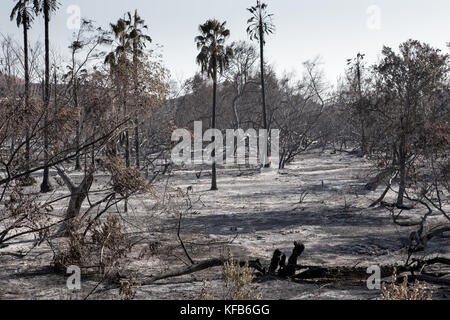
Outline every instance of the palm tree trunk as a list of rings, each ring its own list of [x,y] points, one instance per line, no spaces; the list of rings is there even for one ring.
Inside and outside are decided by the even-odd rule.
[[[357,70],[358,92],[358,110],[360,118],[361,124],[361,150],[362,156],[366,155],[367,153],[367,148],[366,129],[365,114],[363,108],[363,101],[362,84],[361,65],[358,59],[357,66]]]
[[[48,112],[50,96],[50,76],[49,47],[49,7],[48,0],[44,0],[44,9],[45,31],[45,81],[44,104],[44,128],[43,132],[44,138],[44,157],[45,165],[47,165],[49,160],[49,152],[48,129]],[[49,168],[46,166],[44,170],[43,177],[43,181],[41,185],[41,193],[47,193],[53,190],[49,180]]]
[[[24,47],[24,62],[25,84],[25,109],[28,113],[29,109],[29,96],[30,86],[28,54],[28,29],[26,13],[25,12],[22,21],[23,25]],[[26,139],[25,146],[25,171],[30,171],[30,139],[29,126],[26,127],[25,138]],[[29,181],[30,176],[28,173],[25,177],[25,181]],[[23,11],[26,12],[26,10]]]
[[[260,27],[260,57],[261,77],[262,97],[262,101],[263,123],[263,129],[267,130],[268,128],[267,116],[266,107],[265,83],[264,62],[264,33],[261,25]],[[263,155],[264,158],[260,160],[262,165],[265,168],[271,167],[267,160],[267,153],[269,151],[265,151],[267,152]]]
[[[128,93],[128,87],[125,82],[121,85],[120,89],[121,91],[120,93],[122,101],[121,100],[122,106],[122,110],[124,119],[126,119],[128,115],[128,110],[127,106],[128,96],[127,91]],[[127,127],[126,127],[124,132],[125,138],[125,142],[124,140],[125,146],[125,159],[126,167],[130,169],[130,150],[129,135],[129,131]],[[122,140],[121,143],[122,145]]]
[[[80,111],[80,115],[78,121],[77,120],[76,135],[76,151],[75,168],[76,172],[81,170],[80,155],[80,138],[81,134],[82,116],[82,111]],[[74,106],[77,111],[78,108],[78,83],[76,77],[73,77],[73,90]]]
[[[216,105],[217,85],[217,70],[214,70],[213,92],[213,99],[212,120],[212,129],[216,129]],[[215,156],[216,156],[216,152],[215,147],[212,153],[213,160],[212,167],[212,182],[211,191],[216,191],[218,190],[217,183],[217,174]],[[213,141],[211,142],[215,143],[215,137],[213,137]]]
[[[126,167],[130,169],[130,149],[129,136],[129,132],[128,128],[125,128],[125,157]],[[123,95],[123,106],[124,118],[128,117],[127,116],[128,109],[127,108],[127,93],[128,87],[124,85],[123,87],[122,85]],[[124,212],[128,214],[128,201],[126,198],[124,201]]]
[[[136,37],[133,42],[133,70],[134,90],[135,94],[134,101],[134,111],[136,114],[138,111],[138,104],[137,100],[139,96],[138,81],[139,81],[138,76],[138,61],[139,63],[138,54],[138,41]],[[135,133],[134,131],[135,155],[136,159],[135,160],[136,168],[139,169],[140,167],[140,151],[139,144],[140,146],[139,137],[139,121],[137,113],[135,117]],[[137,19],[136,21],[137,10],[134,19],[134,30],[137,30]]]
[[[56,65],[54,65],[54,75],[53,73],[54,81],[54,102],[55,112],[56,114],[57,105],[58,101],[57,96],[57,84],[58,86],[57,80],[57,76]]]
[[[263,38],[264,36],[262,32],[260,32],[260,59],[261,77],[262,97],[262,103],[263,123],[263,129],[268,129],[267,117],[266,106],[265,85],[264,61],[264,40]]]
[[[129,135],[129,131],[127,127],[125,130],[125,157],[126,167],[129,168],[130,168],[130,150]],[[123,93],[123,105],[124,119],[125,117],[126,119],[128,110],[127,109],[127,96],[126,92],[127,88],[123,87],[124,92]]]
[[[135,121],[134,133],[135,155],[135,164],[137,169],[141,168],[140,167],[140,150],[139,129],[139,117],[137,113],[138,111],[138,104],[137,100],[139,95],[138,94],[138,89],[137,68],[137,61],[135,58],[134,65],[135,70],[134,79],[134,93],[135,91],[134,99],[134,103]]]
[[[129,132],[127,128],[125,131],[125,155],[126,167],[129,168],[130,168],[130,151],[129,136]],[[124,212],[127,213],[128,213],[128,201],[126,198],[124,201]],[[126,107],[125,105],[125,109],[126,111]]]

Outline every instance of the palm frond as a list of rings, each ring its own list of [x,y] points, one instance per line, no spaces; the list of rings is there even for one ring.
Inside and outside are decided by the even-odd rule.
[[[197,46],[197,49],[200,51],[196,59],[197,64],[201,66],[201,72],[214,79],[214,81],[216,76],[215,72],[222,74],[227,67],[232,56],[232,47],[225,47],[225,41],[230,37],[230,32],[226,27],[226,22],[220,22],[214,19],[215,20],[207,20],[204,24],[200,25],[198,29],[200,33],[194,40]]]
[[[16,19],[16,23],[18,27],[25,25],[26,25],[27,29],[29,29],[31,23],[34,21],[33,8],[28,1],[29,0],[19,0],[15,5],[12,10],[10,15],[10,19],[12,22],[15,18]]]
[[[253,7],[247,9],[252,15],[247,22],[248,25],[247,32],[251,40],[261,41],[265,44],[264,34],[268,35],[275,33],[275,26],[273,22],[273,14],[267,13],[268,4],[257,1],[257,5]]]

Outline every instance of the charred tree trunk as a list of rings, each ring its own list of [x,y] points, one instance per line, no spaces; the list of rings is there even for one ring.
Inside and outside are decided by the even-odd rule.
[[[151,285],[157,281],[169,278],[181,276],[190,274],[211,268],[223,266],[227,261],[226,259],[211,259],[183,268],[170,271],[157,275],[152,276],[145,279],[140,283],[144,286]],[[258,259],[254,261],[249,261],[248,266],[264,274],[265,271]],[[247,261],[242,261],[238,264],[242,267],[246,265]]]
[[[298,260],[300,256],[305,250],[305,246],[300,242],[294,242],[294,248],[292,253],[288,260],[286,265],[286,255],[281,255],[281,250],[276,250],[272,259],[271,265],[269,270],[272,274],[276,273],[278,268],[278,276],[285,278],[292,277],[294,276],[298,267]],[[278,265],[275,263],[278,262]]]
[[[30,80],[29,73],[28,40],[28,21],[27,12],[25,9],[22,20],[23,27],[24,45],[24,62],[25,84],[25,108],[26,112],[29,112]],[[28,125],[25,133],[25,140],[26,138],[25,147],[25,171],[30,171],[30,135]],[[30,176],[28,173],[24,178],[25,181],[30,182]]]
[[[50,61],[49,32],[49,28],[50,10],[48,0],[45,0],[43,8],[44,13],[45,31],[45,69],[44,102],[44,128],[43,132],[44,156],[44,161],[47,166],[49,159],[49,152],[48,129],[49,124],[48,119],[48,112],[50,96]],[[47,193],[53,190],[49,178],[49,167],[45,166],[43,174],[43,181],[41,185],[41,193]]]
[[[366,116],[363,103],[363,97],[362,78],[362,74],[361,57],[358,53],[358,58],[356,68],[357,66],[357,70],[358,92],[358,112],[360,117],[361,127],[361,152],[362,156],[365,156],[368,152],[367,144],[366,125]]]
[[[75,186],[68,176],[59,168],[57,168],[58,173],[68,188],[71,194],[69,204],[65,216],[65,223],[60,230],[61,236],[66,236],[70,231],[70,227],[72,222],[75,218],[79,217],[81,208],[83,203],[87,197],[93,182],[94,169],[92,168],[87,171],[83,180],[78,186]]]
[[[260,23],[259,31],[260,47],[260,62],[261,76],[262,98],[262,103],[263,125],[263,129],[268,130],[267,112],[266,105],[265,79],[264,60],[264,32],[263,27]],[[268,155],[268,148],[263,155],[263,159],[261,159],[261,163],[263,168],[269,168],[270,164],[267,159]],[[260,18],[260,21],[262,21],[262,18]]]
[[[81,170],[80,154],[80,144],[82,128],[83,119],[82,115],[82,111],[80,111],[80,113],[76,129],[76,151],[75,168],[76,172]],[[73,75],[73,90],[74,108],[78,110],[78,84],[77,77]]]
[[[407,158],[406,145],[406,137],[404,133],[403,133],[401,137],[401,139],[399,149],[399,179],[400,177],[398,196],[397,203],[397,207],[403,207],[404,203],[404,196],[406,189],[407,168],[406,167]]]
[[[268,129],[267,117],[266,106],[265,84],[264,62],[264,31],[262,26],[261,24],[259,28],[260,50],[260,66],[261,76],[262,98],[262,105],[263,125],[263,129]]]
[[[212,118],[212,129],[216,129],[216,106],[217,84],[217,70],[218,69],[214,68],[214,76],[213,93],[213,97]],[[215,156],[216,158],[216,152],[215,147],[212,153],[213,160],[212,165],[212,182],[211,191],[216,191],[218,190],[217,183],[217,176],[216,161]],[[213,141],[211,142],[215,143],[215,137],[213,137]]]
[[[309,266],[297,264],[299,257],[306,247],[301,243],[295,242],[295,246],[291,256],[286,265],[286,257],[280,250],[276,250],[270,265],[268,275],[272,276],[277,275],[284,278],[288,277],[295,280],[333,281],[366,282],[368,276],[367,267],[357,267],[337,266],[333,267],[321,266]],[[398,273],[408,272],[412,274],[414,278],[418,278],[423,277],[426,281],[441,284],[448,284],[449,280],[444,275],[437,277],[429,275],[423,272],[424,267],[436,264],[450,265],[450,260],[446,258],[436,258],[429,260],[418,260],[409,265],[401,266],[380,266],[382,277],[392,276],[395,271]],[[212,268],[222,266],[228,261],[223,258],[206,260],[183,268],[171,270],[159,274],[143,277],[141,282],[142,286],[151,285],[160,280],[186,275]],[[248,266],[258,271],[260,276],[267,275],[266,270],[257,258],[248,262],[241,260],[239,264],[242,267],[248,263]],[[279,268],[278,274],[275,272]]]
[[[140,60],[138,56],[139,54],[139,39],[135,38],[133,42],[133,70],[134,92],[134,101],[135,123],[134,133],[135,155],[136,159],[135,160],[136,168],[139,169],[140,167],[140,149],[139,128],[139,118],[138,114],[139,110],[138,106],[139,104],[137,100],[139,97],[139,82],[138,69]],[[134,27],[136,31],[138,27],[137,24],[136,17],[135,15]]]

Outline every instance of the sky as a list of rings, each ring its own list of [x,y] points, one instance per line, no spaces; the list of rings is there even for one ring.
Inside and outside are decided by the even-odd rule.
[[[399,44],[411,38],[426,42],[447,52],[446,43],[450,42],[450,0],[266,0],[269,6],[269,12],[274,14],[276,33],[268,38],[265,53],[267,62],[272,63],[279,74],[290,73],[299,77],[303,69],[303,63],[320,55],[325,76],[332,84],[344,72],[347,59],[355,57],[358,52],[365,53],[367,62],[372,65],[379,59],[383,44],[397,49]],[[68,49],[78,13],[84,18],[92,19],[99,25],[106,28],[127,12],[137,10],[149,27],[149,31],[154,43],[160,45],[164,62],[175,80],[185,80],[199,70],[195,62],[197,51],[193,40],[198,32],[198,26],[210,18],[226,21],[231,33],[230,41],[249,39],[246,33],[246,24],[250,14],[245,9],[255,4],[257,0],[80,0],[59,0],[61,4],[60,9],[54,14],[50,25],[51,45],[56,51],[68,53]],[[10,11],[17,0],[0,0],[0,33],[10,35],[18,41],[22,41],[21,31],[9,18]],[[34,23],[30,37],[32,41],[43,41],[44,33],[43,23],[39,20]]]

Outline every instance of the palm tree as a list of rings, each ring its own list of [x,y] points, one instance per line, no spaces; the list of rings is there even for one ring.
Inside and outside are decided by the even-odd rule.
[[[38,7],[38,3],[37,0],[34,0],[33,6],[31,5],[29,0],[19,0],[14,7],[11,13],[10,17],[11,21],[16,19],[17,27],[21,27],[22,25],[23,30],[24,52],[24,65],[25,87],[24,97],[25,103],[25,109],[29,111],[29,97],[30,85],[29,68],[28,45],[28,32],[30,25],[34,19],[34,9]],[[25,152],[26,166],[25,171],[29,171],[30,167],[30,142],[29,131],[27,127],[26,132],[26,154]],[[29,173],[25,178],[26,182],[30,180]]]
[[[226,40],[230,35],[230,31],[225,27],[226,22],[221,23],[216,20],[207,20],[204,24],[199,26],[200,35],[195,38],[195,41],[200,52],[196,59],[197,64],[201,65],[201,71],[213,80],[213,96],[212,119],[212,129],[216,129],[216,104],[217,86],[218,74],[222,75],[224,70],[228,67],[229,62],[233,55],[233,50],[229,47],[225,47]],[[218,190],[217,185],[217,178],[215,158],[215,149],[212,153],[213,160],[212,167],[212,191]]]
[[[247,9],[253,16],[247,21],[248,25],[247,32],[251,40],[258,40],[260,47],[260,58],[261,76],[262,98],[263,125],[263,129],[268,129],[267,114],[266,107],[265,86],[264,61],[264,57],[265,35],[271,34],[275,31],[275,27],[272,21],[273,14],[269,14],[266,10],[269,5],[262,3],[258,0],[256,6]]]
[[[128,27],[131,21],[126,19],[120,18],[116,24],[111,23],[110,26],[113,33],[117,42],[116,46],[113,51],[108,54],[105,59],[105,63],[109,64],[113,68],[118,67],[121,62],[125,62],[127,53],[130,51],[130,40],[129,42],[130,37],[128,33]]]
[[[117,41],[115,48],[105,57],[105,63],[110,65],[111,76],[117,76],[120,78],[118,82],[120,86],[120,93],[122,106],[125,118],[127,116],[128,80],[128,76],[126,70],[130,64],[128,57],[128,55],[132,50],[132,45],[130,41],[129,27],[131,23],[131,19],[128,20],[120,18],[116,24],[109,24]],[[129,134],[127,128],[125,131],[125,156],[126,166],[130,168],[130,157]]]
[[[139,16],[136,9],[133,18],[128,11],[129,22],[130,21],[129,33],[132,43],[133,67],[133,78],[134,84],[135,98],[137,98],[139,94],[138,69],[140,64],[141,58],[144,54],[144,50],[146,46],[147,42],[151,42],[152,40],[150,36],[143,32],[149,28],[145,25],[145,21]],[[139,120],[137,110],[135,110],[135,144],[136,166],[139,170],[140,167],[140,157],[139,126]],[[134,109],[137,109],[136,105]]]
[[[45,164],[48,165],[49,155],[48,128],[48,110],[50,98],[50,57],[49,34],[49,24],[51,12],[57,11],[59,4],[57,0],[37,0],[33,2],[36,12],[42,12],[44,17],[45,33],[45,67],[44,90],[44,103],[45,111],[43,136],[44,134],[44,150]],[[44,169],[43,177],[43,181],[41,185],[41,193],[48,193],[53,189],[50,183],[49,176],[49,169],[47,165]]]
[[[363,87],[364,77],[363,72],[365,68],[364,62],[365,54],[358,53],[355,59],[347,59],[347,64],[349,67],[349,79],[351,82],[353,94],[355,96],[354,101],[356,108],[357,118],[360,123],[360,132],[361,136],[360,145],[362,157],[369,152],[367,142],[367,135],[366,131],[367,123],[367,110],[365,110],[363,92]]]

